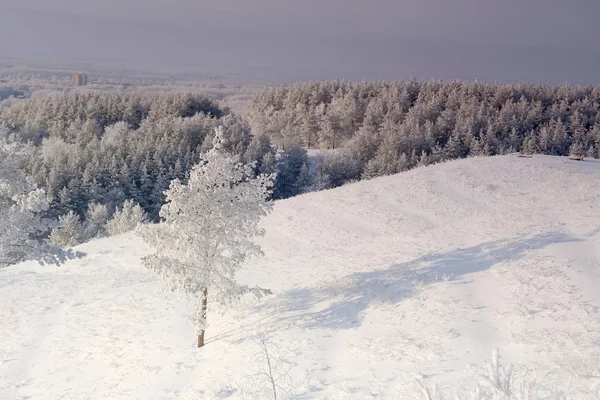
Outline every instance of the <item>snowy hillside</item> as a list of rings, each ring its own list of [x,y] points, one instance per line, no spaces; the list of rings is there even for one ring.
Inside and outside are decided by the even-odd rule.
[[[158,399],[269,398],[264,347],[266,347],[280,388],[280,398],[295,394],[300,398],[347,399],[398,399],[421,398],[416,378],[426,386],[437,384],[444,393],[473,387],[468,363],[481,365],[497,347],[504,361],[514,364],[516,379],[536,380],[540,387],[565,389],[574,395],[596,382],[587,375],[600,375],[600,160],[580,162],[540,155],[530,159],[507,156],[454,161],[278,202],[264,224],[267,234],[260,241],[266,257],[251,261],[238,280],[272,289],[275,294],[259,301],[248,300],[221,315],[210,308],[206,347],[198,351],[193,328],[186,318],[190,305],[163,290],[163,284],[140,265],[140,258],[150,250],[133,234],[100,240],[78,247],[87,256],[58,267],[26,263],[0,270],[0,399]]]

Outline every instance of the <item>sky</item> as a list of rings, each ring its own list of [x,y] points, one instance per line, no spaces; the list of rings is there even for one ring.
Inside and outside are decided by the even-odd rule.
[[[150,71],[246,76],[250,80],[365,79],[433,78],[511,82],[600,84],[600,25],[596,22],[600,14],[600,0],[241,0],[40,0],[0,0],[0,57],[11,57],[22,60],[63,64],[86,63],[108,68],[132,68]]]

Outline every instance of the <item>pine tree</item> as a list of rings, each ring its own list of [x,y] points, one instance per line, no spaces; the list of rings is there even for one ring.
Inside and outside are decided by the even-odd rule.
[[[277,165],[277,179],[274,188],[274,198],[278,199],[285,198],[297,195],[299,193],[295,184],[303,166],[308,162],[308,156],[306,150],[297,144],[290,149],[289,151],[282,153]]]
[[[295,190],[299,193],[305,193],[309,191],[313,183],[313,178],[308,163],[305,163],[302,167],[295,183]]]
[[[520,151],[524,154],[530,155],[536,153],[538,149],[538,147],[536,139],[536,134],[533,132],[529,132],[526,137],[523,144],[522,151]]]
[[[578,141],[573,143],[570,147],[570,151],[569,152],[571,156],[578,157],[582,157],[586,155],[586,149],[583,144],[582,142]]]
[[[570,139],[567,133],[565,126],[561,120],[556,120],[551,124],[552,132],[552,155],[566,156],[569,152],[568,149],[570,145]]]
[[[264,294],[262,290],[240,285],[235,282],[235,275],[248,256],[261,254],[261,248],[252,241],[253,237],[264,234],[258,226],[259,220],[270,212],[272,205],[267,200],[270,195],[274,175],[254,175],[252,166],[239,162],[239,157],[222,152],[222,129],[218,129],[212,149],[204,155],[201,163],[192,168],[188,182],[184,185],[178,180],[173,181],[167,193],[166,202],[159,213],[163,223],[145,227],[140,233],[145,240],[156,249],[156,253],[142,259],[145,265],[164,279],[172,291],[182,292],[198,302],[191,319],[197,330],[197,347],[203,347],[207,325],[208,297],[209,289],[219,304],[229,304],[249,292],[259,295]]]
[[[123,204],[122,209],[117,210],[111,219],[107,223],[106,228],[109,236],[113,236],[125,233],[134,230],[141,224],[147,221],[147,216],[142,208],[131,200],[126,200]]]
[[[374,158],[368,161],[361,176],[361,179],[366,179],[364,180],[372,179],[381,175],[379,164],[378,160]]]
[[[85,239],[88,240],[94,238],[107,236],[107,232],[106,227],[108,219],[108,210],[105,205],[93,203],[88,206],[88,210],[86,215],[85,234]]]
[[[54,245],[64,248],[70,248],[82,243],[84,240],[84,229],[78,215],[71,211],[68,213],[59,217],[59,225],[55,228],[52,231],[49,238],[49,242]]]

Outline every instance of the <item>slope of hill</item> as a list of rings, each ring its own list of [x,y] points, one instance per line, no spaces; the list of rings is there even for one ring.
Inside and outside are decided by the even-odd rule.
[[[23,263],[0,271],[0,399],[160,399],[269,398],[265,353],[266,347],[279,388],[279,397],[343,399],[418,398],[420,392],[415,377],[428,387],[437,384],[442,392],[462,391],[473,384],[467,364],[481,364],[497,347],[504,360],[513,364],[516,379],[536,380],[541,388],[555,387],[577,396],[579,390],[589,388],[600,370],[600,161],[580,162],[541,156],[528,159],[507,156],[454,161],[278,202],[273,213],[265,220],[266,236],[260,239],[266,256],[251,261],[238,279],[272,289],[275,294],[259,301],[245,299],[240,306],[220,314],[210,309],[207,347],[196,350],[193,329],[186,319],[188,303],[161,289],[163,284],[140,265],[140,258],[150,250],[133,234],[91,242],[78,248],[88,255],[59,267]]]

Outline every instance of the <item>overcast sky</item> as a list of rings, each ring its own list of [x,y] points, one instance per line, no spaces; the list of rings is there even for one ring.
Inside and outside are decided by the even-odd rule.
[[[500,81],[563,82],[600,84],[600,0],[257,0],[51,0],[0,0],[0,56],[56,63],[89,62],[106,67],[126,67],[162,72],[187,72],[246,75],[250,79],[269,79],[280,80],[346,78],[431,78]]]

